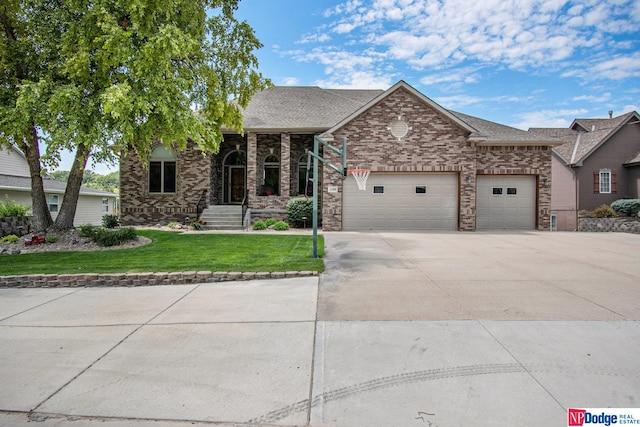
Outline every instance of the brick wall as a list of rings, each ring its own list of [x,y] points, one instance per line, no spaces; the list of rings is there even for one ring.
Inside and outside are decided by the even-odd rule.
[[[477,174],[509,175],[533,175],[537,177],[538,208],[537,217],[537,229],[542,230],[549,230],[550,224],[551,196],[551,149],[547,147],[518,147],[508,146],[504,147],[477,147]]]
[[[203,190],[210,190],[211,164],[211,156],[205,155],[200,151],[194,149],[193,144],[190,143],[185,151],[177,152],[176,192],[171,194],[149,193],[149,172],[148,165],[143,165],[133,152],[120,157],[121,213],[121,222],[126,225],[147,224],[160,222],[183,221],[185,217],[195,218],[197,214],[196,209]]]
[[[334,133],[335,145],[340,145],[343,137],[348,137],[347,163],[349,168],[365,168],[380,172],[457,172],[463,174],[475,175],[475,151],[466,140],[465,131],[442,116],[404,89],[399,89]],[[323,187],[323,230],[341,230],[342,212],[341,206],[343,183],[337,174],[329,168],[324,168],[324,183],[335,179],[334,185],[338,187],[338,193],[328,193]],[[461,229],[475,229],[475,211],[469,207],[471,202],[475,203],[475,186],[463,184],[461,188]],[[397,120],[399,115],[411,128],[401,140],[393,137],[387,128],[393,120]],[[325,150],[325,157],[335,164],[339,164],[339,157],[329,150]]]
[[[367,168],[377,172],[455,172],[459,174],[459,230],[472,231],[476,229],[476,174],[520,174],[537,175],[539,184],[538,229],[548,229],[550,218],[550,186],[544,184],[544,178],[551,179],[551,150],[545,147],[473,147],[466,139],[466,131],[462,129],[404,89],[400,88],[334,133],[334,145],[340,145],[343,137],[348,137],[348,148],[347,159],[349,168]],[[324,168],[324,183],[335,179],[334,185],[338,187],[338,193],[329,193],[323,187],[323,229],[329,231],[342,230],[342,200],[343,182],[336,173],[329,168]],[[411,127],[408,133],[400,140],[392,136],[388,128],[393,120],[397,120],[399,116]],[[338,156],[325,149],[326,158],[335,164],[339,164]]]

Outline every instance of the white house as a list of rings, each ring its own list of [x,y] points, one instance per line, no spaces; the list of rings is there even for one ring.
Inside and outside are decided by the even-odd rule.
[[[0,147],[0,198],[3,202],[7,198],[21,204],[28,206],[32,205],[30,174],[27,160],[23,153],[16,147],[12,145],[11,149]],[[116,194],[83,186],[80,191],[74,223],[75,226],[88,224],[101,225],[103,215],[116,213],[118,195]],[[55,180],[45,175],[43,182],[48,204],[53,219],[55,220],[62,204],[66,183]]]

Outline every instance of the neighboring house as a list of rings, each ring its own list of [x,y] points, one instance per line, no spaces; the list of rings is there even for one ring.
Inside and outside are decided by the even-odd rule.
[[[313,149],[314,134],[333,139],[332,144],[340,147],[344,136],[348,139],[347,168],[366,168],[371,170],[365,191],[359,191],[352,176],[344,179],[328,167],[321,168],[321,211],[324,230],[488,230],[503,229],[548,230],[550,225],[551,191],[551,147],[560,144],[557,140],[447,110],[401,80],[388,90],[343,90],[312,87],[275,87],[255,95],[244,112],[244,135],[227,133],[217,155],[205,156],[191,145],[185,151],[177,152],[158,145],[152,150],[148,165],[142,165],[134,153],[124,153],[120,161],[122,221],[128,224],[180,221],[197,217],[199,201],[209,206],[202,215],[213,221],[236,208],[235,228],[242,226],[242,204],[252,217],[284,217],[288,199],[306,194],[307,151]],[[323,156],[334,164],[341,162],[331,150],[324,149]]]
[[[579,210],[592,210],[603,204],[610,204],[616,200],[624,198],[638,198],[640,193],[640,117],[636,111],[618,116],[602,119],[575,119],[569,128],[531,128],[531,132],[561,140],[565,143],[553,149],[552,166],[552,215],[559,231],[572,231],[577,229],[577,216]]]
[[[16,146],[9,149],[5,147],[0,147],[0,198],[3,202],[6,197],[11,200],[30,207],[32,205],[30,172],[27,161],[23,153]],[[82,186],[80,191],[74,223],[76,226],[88,224],[101,225],[103,215],[115,213],[118,195],[111,193]],[[52,217],[54,221],[62,204],[66,183],[57,181],[45,176],[43,184]]]

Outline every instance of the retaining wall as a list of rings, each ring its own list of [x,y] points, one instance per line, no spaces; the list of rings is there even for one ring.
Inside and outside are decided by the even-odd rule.
[[[13,234],[20,236],[30,233],[32,228],[31,217],[25,216],[21,216],[19,217],[8,217],[0,218],[0,237],[2,237]]]
[[[123,287],[169,285],[213,283],[231,281],[242,281],[258,279],[276,279],[317,276],[319,272],[311,271],[264,272],[215,272],[207,271],[199,272],[192,271],[186,272],[133,273],[99,274],[46,274],[34,275],[0,276],[0,288],[71,287],[106,287],[119,286]]]
[[[623,217],[621,218],[579,218],[579,231],[584,232],[620,232],[640,234],[640,218]]]

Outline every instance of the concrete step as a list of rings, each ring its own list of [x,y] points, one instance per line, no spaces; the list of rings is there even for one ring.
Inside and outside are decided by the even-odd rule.
[[[200,219],[206,222],[205,229],[216,230],[238,230],[242,229],[242,206],[234,205],[209,205],[201,214]]]

